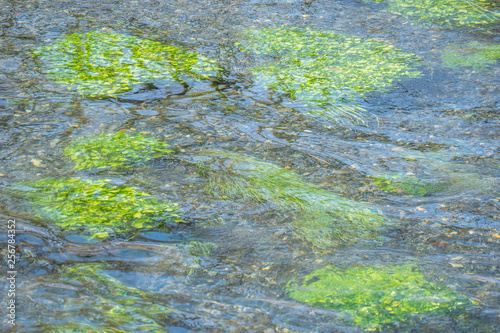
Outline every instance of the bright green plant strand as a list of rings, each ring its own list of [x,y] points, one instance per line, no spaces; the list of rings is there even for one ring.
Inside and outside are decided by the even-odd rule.
[[[455,310],[463,310],[472,303],[468,298],[445,287],[426,281],[422,274],[409,265],[388,268],[366,267],[356,267],[341,271],[328,266],[315,271],[306,277],[300,285],[294,279],[288,284],[287,289],[290,297],[298,301],[304,302],[318,307],[342,311],[346,319],[351,319],[356,326],[362,326],[369,330],[377,330],[389,323],[402,322],[409,319],[412,315],[425,314],[439,314],[448,313]]]
[[[476,42],[472,42],[467,44],[449,44],[442,54],[442,61],[445,66],[453,68],[457,68],[461,66],[466,67],[471,67],[476,70],[484,69],[493,64],[500,58],[500,45],[478,43]]]
[[[394,82],[402,78],[418,77],[421,73],[416,70],[416,57],[396,49],[384,42],[338,34],[331,31],[321,31],[305,28],[280,28],[276,29],[248,30],[244,33],[244,40],[240,44],[243,51],[269,57],[262,65],[251,68],[257,79],[271,89],[283,92],[311,107],[308,114],[317,115],[339,123],[347,121],[362,123],[364,110],[358,103],[359,98],[372,91],[384,92],[390,89]]]
[[[154,138],[151,138],[141,134],[128,134],[121,132],[85,137],[72,142],[65,150],[65,155],[74,161],[75,165],[74,169],[80,170],[94,168],[125,169],[132,167],[134,163],[148,161],[154,158],[171,155],[173,151],[168,149],[169,145]]]
[[[500,12],[491,11],[494,5],[492,1],[470,0],[387,0],[389,11],[396,13],[409,18],[414,18],[420,21],[442,25],[448,27],[464,26],[478,28],[487,27],[491,27],[500,22]],[[380,0],[375,1],[380,3]]]
[[[93,237],[105,238],[112,234],[147,228],[159,227],[170,221],[180,221],[178,205],[170,202],[160,202],[155,198],[146,193],[137,191],[135,187],[113,186],[106,180],[100,180],[96,181],[80,179],[45,179],[24,183],[38,190],[28,194],[35,209],[54,223],[67,230],[82,230]]]
[[[158,303],[154,294],[133,287],[127,286],[105,272],[105,266],[101,264],[78,264],[62,267],[59,273],[59,279],[67,283],[86,286],[85,291],[85,302],[79,298],[69,298],[63,301],[69,308],[87,308],[93,315],[84,319],[80,323],[50,324],[44,325],[47,331],[52,332],[103,332],[121,333],[134,332],[160,332],[165,333],[170,332],[160,324],[173,310]]]
[[[119,34],[94,31],[83,34],[70,34],[52,44],[35,49],[35,54],[47,64],[46,70],[48,75],[58,82],[75,89],[83,95],[103,97],[113,97],[132,89],[133,85],[143,83],[163,82],[167,84],[174,81],[184,83],[182,77],[187,75],[195,79],[207,79],[216,75],[219,69],[215,61],[198,54],[184,51],[177,47],[156,42]]]
[[[224,198],[241,198],[261,202],[271,202],[282,208],[295,211],[297,215],[292,227],[298,237],[310,243],[314,249],[325,251],[331,250],[340,245],[366,239],[374,239],[378,234],[379,228],[388,222],[383,215],[370,210],[362,204],[339,196],[334,193],[323,190],[302,180],[299,175],[271,163],[260,161],[254,158],[234,153],[215,151],[203,151],[198,154],[206,159],[200,166],[202,172],[208,179],[207,191],[217,197]]]

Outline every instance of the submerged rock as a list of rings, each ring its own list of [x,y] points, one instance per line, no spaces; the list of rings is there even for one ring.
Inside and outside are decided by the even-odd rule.
[[[83,137],[72,142],[65,150],[65,155],[75,162],[75,169],[79,170],[95,168],[126,169],[131,167],[138,162],[146,162],[154,158],[171,155],[173,151],[169,149],[169,145],[154,138],[151,138],[141,134],[128,134],[121,132]]]
[[[385,268],[379,267],[355,267],[343,271],[329,266],[317,270],[305,277],[303,281],[299,283],[294,279],[287,285],[288,296],[298,301],[307,303],[313,306],[340,311],[344,319],[357,326],[361,326],[369,330],[378,330],[389,324],[401,322],[427,314],[444,314],[464,311],[472,302],[467,297],[444,286],[435,284],[425,280],[424,276],[420,272],[410,265],[405,265]]]
[[[263,63],[251,68],[257,80],[270,89],[284,92],[294,99],[307,105],[307,114],[324,118],[337,123],[364,123],[365,110],[360,104],[360,98],[371,92],[384,92],[391,88],[394,82],[402,78],[420,77],[420,72],[416,70],[416,57],[399,50],[388,44],[380,41],[339,34],[332,31],[320,31],[307,28],[288,28],[249,30],[245,31],[244,38],[239,44],[243,51],[261,56]]]
[[[219,70],[216,62],[202,55],[186,51],[174,46],[120,34],[95,31],[82,34],[70,34],[52,44],[38,48],[33,52],[46,64],[46,74],[58,82],[85,95],[96,97],[117,97],[139,84],[153,84],[162,91],[162,95],[167,95],[172,91],[176,93],[184,91],[178,86],[187,86],[186,79],[206,79],[216,76]]]

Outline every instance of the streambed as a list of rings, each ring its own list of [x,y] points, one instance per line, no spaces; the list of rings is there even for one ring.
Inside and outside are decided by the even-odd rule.
[[[6,332],[353,332],[377,330],[388,332],[497,332],[500,325],[499,127],[498,2],[472,10],[470,18],[442,11],[441,1],[425,12],[418,1],[355,1],[100,1],[0,1],[0,183],[3,266],[7,272],[8,250],[7,220],[16,219],[16,326],[3,322]],[[9,300],[7,287],[1,296],[4,305]],[[359,279],[354,286],[346,280]]]

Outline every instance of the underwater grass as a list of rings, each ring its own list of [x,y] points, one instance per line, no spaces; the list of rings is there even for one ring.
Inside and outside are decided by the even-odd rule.
[[[430,23],[436,24],[451,28],[456,27],[464,27],[481,28],[487,30],[494,27],[500,23],[500,13],[494,9],[496,5],[494,1],[472,0],[386,0],[390,12],[421,21],[423,24]],[[381,0],[372,0],[370,1],[381,2]]]
[[[485,69],[490,65],[496,63],[500,56],[500,45],[471,42],[467,44],[451,44],[446,47],[442,54],[442,59],[444,66],[452,68],[467,67],[471,67],[475,70],[480,70]]]
[[[293,230],[298,237],[309,242],[315,249],[329,250],[340,245],[357,241],[368,237],[372,239],[376,237],[380,227],[388,223],[382,214],[374,212],[357,202],[343,198],[331,192],[323,190],[302,180],[299,175],[271,163],[260,161],[254,158],[234,153],[215,151],[203,151],[198,154],[206,158],[201,171],[207,178],[207,192],[216,197],[225,199],[230,198],[240,198],[260,202],[270,202],[284,209],[294,211],[296,216],[293,226]]]
[[[187,249],[188,253],[193,256],[210,256],[213,252],[215,250],[218,248],[217,244],[211,243],[213,242],[197,241],[191,241],[187,243],[182,246]]]
[[[91,180],[72,178],[68,179],[46,179],[26,182],[22,184],[35,190],[23,193],[30,202],[34,209],[57,225],[66,230],[80,230],[92,237],[105,238],[112,234],[121,233],[146,228],[160,227],[169,222],[180,221],[180,212],[176,203],[162,202],[144,192],[139,192],[137,188],[124,186],[114,186],[107,180]]]
[[[219,69],[215,61],[202,55],[186,51],[174,46],[115,33],[94,31],[81,34],[70,34],[49,45],[40,47],[33,53],[46,64],[46,73],[57,82],[77,91],[82,94],[94,97],[115,97],[133,88],[135,84],[152,83],[158,83],[164,85],[174,82],[186,85],[185,81],[188,77],[194,79],[207,79],[216,75]]]
[[[402,78],[413,78],[422,75],[416,69],[417,57],[403,52],[386,43],[380,41],[339,34],[332,31],[322,31],[306,28],[293,28],[288,27],[245,31],[243,35],[244,39],[238,44],[243,51],[260,56],[264,60],[261,65],[251,68],[257,80],[272,90],[284,92],[294,99],[307,105],[307,113],[313,116],[319,116],[334,122],[344,124],[352,123],[362,124],[366,115],[365,109],[360,105],[359,99],[371,92],[383,92],[389,90],[394,82]]]
[[[360,326],[369,331],[380,330],[389,324],[403,322],[423,314],[445,314],[463,311],[473,303],[466,297],[444,286],[428,282],[421,273],[410,265],[404,265],[386,268],[372,267],[357,267],[341,270],[329,266],[316,270],[304,278],[302,282],[298,282],[294,279],[287,284],[287,291],[290,298],[317,307],[341,311],[343,318],[356,326]]]
[[[412,175],[406,175],[402,173],[397,173],[395,174],[380,174],[372,177],[374,185],[381,189],[382,191],[406,194],[416,196],[423,196],[427,194],[443,191],[448,187],[446,183],[442,181],[435,181],[420,179]]]
[[[65,156],[71,159],[75,164],[74,169],[79,170],[94,168],[125,169],[132,167],[136,162],[145,162],[154,158],[171,155],[173,151],[169,149],[169,145],[154,138],[151,138],[141,134],[128,134],[121,132],[83,137],[74,141],[67,146],[64,152]]]
[[[60,269],[59,276],[60,281],[76,285],[81,288],[84,298],[65,298],[62,303],[69,308],[78,309],[83,307],[88,314],[80,323],[48,324],[44,325],[46,330],[50,332],[114,332],[118,333],[139,332],[170,332],[160,324],[174,310],[157,302],[157,297],[154,293],[146,292],[136,288],[127,286],[105,272],[105,264],[84,263],[68,266],[64,266]],[[79,317],[77,312],[74,317]]]

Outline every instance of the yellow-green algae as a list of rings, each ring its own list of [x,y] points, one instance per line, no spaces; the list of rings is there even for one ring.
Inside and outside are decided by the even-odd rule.
[[[105,238],[112,234],[132,231],[138,229],[160,227],[171,221],[180,221],[180,212],[176,203],[162,202],[144,192],[139,191],[134,187],[112,185],[109,180],[94,180],[71,178],[67,179],[47,179],[25,182],[24,184],[37,190],[25,194],[29,198],[34,209],[57,225],[67,230],[80,230],[94,237]]]
[[[431,23],[441,25],[447,27],[460,27],[483,28],[487,30],[494,27],[500,23],[500,13],[495,8],[496,5],[494,1],[482,0],[386,0],[390,12],[398,14],[408,18],[412,18],[420,21],[423,23]],[[382,2],[382,0],[370,0],[377,2]]]
[[[360,98],[371,92],[384,92],[391,88],[394,82],[402,78],[413,78],[422,75],[416,69],[416,57],[401,51],[382,41],[339,34],[332,31],[320,31],[308,28],[293,28],[288,27],[245,31],[242,40],[239,44],[243,51],[267,57],[261,65],[251,68],[257,79],[269,88],[289,94],[291,98],[308,105],[307,114],[316,115],[338,123],[363,123],[364,108],[360,104]]]
[[[373,267],[357,267],[341,270],[328,266],[317,270],[310,274],[299,284],[295,279],[290,281],[287,287],[288,295],[293,299],[317,307],[341,311],[343,318],[356,326],[360,326],[368,330],[378,330],[389,324],[402,322],[424,314],[443,314],[463,311],[472,303],[467,297],[449,289],[445,286],[435,284],[427,281],[421,273],[410,265],[403,265],[385,268]]]
[[[415,175],[406,175],[402,173],[396,173],[394,174],[380,174],[372,177],[374,185],[386,192],[393,192],[417,196],[422,196],[429,193],[441,192],[447,188],[446,183],[438,180],[434,181],[417,178]]]
[[[65,298],[62,302],[62,306],[67,306],[69,312],[66,316],[70,314],[71,309],[79,309],[83,307],[88,314],[84,318],[75,313],[74,317],[78,317],[83,321],[77,323],[47,324],[43,325],[47,332],[110,332],[117,333],[140,332],[158,332],[166,333],[170,331],[163,327],[162,323],[170,313],[176,312],[168,307],[161,304],[154,293],[144,291],[133,287],[127,286],[105,272],[106,266],[101,263],[66,265],[60,269],[60,281],[78,286],[84,296]]]
[[[93,31],[82,34],[70,34],[52,44],[38,48],[34,53],[45,62],[47,74],[56,81],[73,89],[84,95],[103,97],[114,97],[133,88],[137,84],[158,82],[166,86],[170,82],[178,82],[185,85],[185,78],[190,77],[196,79],[207,79],[216,75],[219,69],[215,61],[202,55],[186,51],[174,46],[115,33],[108,33],[97,31]]]
[[[80,170],[94,168],[125,169],[129,168],[138,162],[145,162],[154,158],[171,155],[173,151],[169,149],[169,145],[154,138],[148,137],[142,134],[127,134],[123,132],[83,137],[72,142],[65,150],[65,155],[75,163],[75,169]]]
[[[480,43],[476,42],[471,42],[467,44],[451,44],[446,47],[442,54],[442,60],[444,65],[451,68],[466,67],[471,67],[476,70],[486,69],[490,65],[496,63],[500,56],[500,45]]]
[[[270,202],[280,207],[294,212],[296,217],[293,223],[293,230],[298,237],[310,243],[314,249],[323,250],[331,250],[342,244],[347,244],[367,238],[372,239],[377,237],[379,228],[388,222],[381,213],[372,211],[362,204],[339,196],[334,193],[320,189],[314,185],[303,181],[296,173],[267,162],[260,161],[254,158],[239,154],[219,151],[202,151],[197,155],[204,158],[201,164],[201,171],[207,178],[207,192],[219,198],[241,198],[261,202]]]

